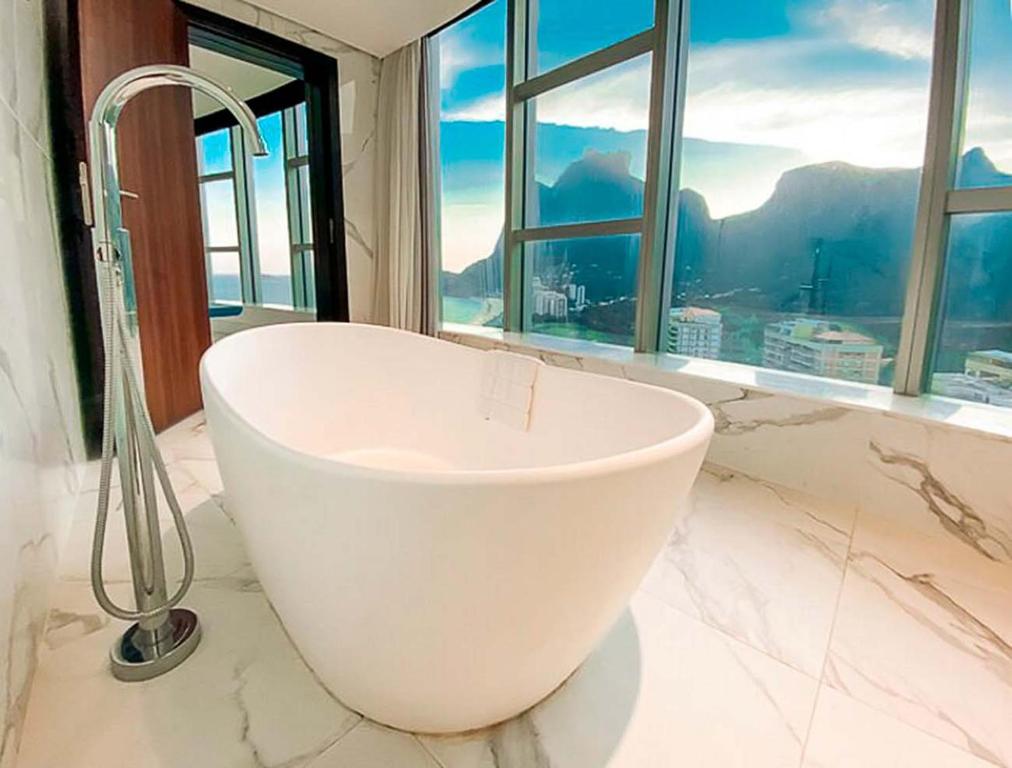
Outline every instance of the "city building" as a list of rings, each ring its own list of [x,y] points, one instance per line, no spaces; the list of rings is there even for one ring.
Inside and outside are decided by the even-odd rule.
[[[671,353],[703,358],[718,359],[720,355],[722,334],[722,325],[721,314],[714,310],[696,307],[679,307],[670,309],[668,329],[667,351]]]
[[[982,351],[972,351],[967,354],[964,365],[966,375],[997,384],[1005,387],[1012,388],[1012,352],[1001,350],[986,350]]]
[[[540,278],[536,277],[532,280],[533,314],[537,316],[548,317],[565,322],[568,317],[568,307],[569,301],[566,294],[546,287]]]
[[[562,288],[567,294],[569,300],[577,310],[581,309],[587,304],[586,297],[586,289],[584,285],[578,285],[573,283],[569,283]]]
[[[883,347],[872,338],[845,329],[838,324],[816,319],[801,318],[773,323],[766,326],[764,333],[763,364],[768,367],[860,382],[877,383],[882,363]]]
[[[964,360],[964,373],[935,373],[932,379],[932,391],[936,394],[988,404],[1012,407],[1012,353],[1002,350],[970,351]]]

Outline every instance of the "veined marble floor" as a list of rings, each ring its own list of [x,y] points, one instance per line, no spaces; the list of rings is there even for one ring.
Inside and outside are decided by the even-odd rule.
[[[87,580],[95,491],[84,494],[57,584],[17,765],[21,768],[189,768],[272,767],[305,768],[646,768],[663,767],[984,768],[1012,763],[1012,568],[988,559],[939,525],[910,528],[715,467],[706,468],[696,485],[691,508],[625,613],[591,658],[551,697],[511,722],[484,731],[455,737],[416,736],[386,729],[345,708],[321,687],[295,651],[264,597],[232,524],[202,419],[197,415],[159,438],[196,544],[197,578],[184,605],[199,611],[205,636],[193,658],[164,677],[144,683],[117,683],[107,672],[107,651],[124,625],[105,616],[96,605]],[[128,589],[121,516],[112,514],[105,569],[114,595],[124,599]]]

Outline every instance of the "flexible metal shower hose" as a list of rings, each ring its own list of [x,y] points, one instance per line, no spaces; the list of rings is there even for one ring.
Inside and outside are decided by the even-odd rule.
[[[122,302],[119,298],[119,272],[113,258],[96,262],[97,268],[104,271],[106,289],[100,292],[105,346],[105,372],[102,453],[98,500],[90,572],[93,591],[100,606],[114,617],[132,622],[151,618],[172,608],[181,601],[192,582],[194,574],[194,558],[191,540],[162,457],[155,442],[155,434],[139,383],[128,342],[129,336],[124,325]],[[151,461],[168,504],[180,542],[184,564],[183,579],[177,591],[162,605],[145,611],[125,609],[115,604],[106,591],[102,574],[102,562],[111,488],[112,465],[117,450],[127,450],[126,446],[116,446],[113,435],[114,397],[121,396],[128,397],[139,422],[137,450],[140,462]],[[123,383],[125,377],[126,393],[118,392]],[[143,584],[144,590],[150,590],[153,585]],[[123,488],[123,494],[135,490]],[[159,535],[148,530],[149,535]]]

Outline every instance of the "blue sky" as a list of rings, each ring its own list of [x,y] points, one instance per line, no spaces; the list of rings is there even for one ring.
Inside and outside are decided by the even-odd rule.
[[[258,253],[262,274],[286,275],[291,273],[284,171],[284,155],[280,112],[257,119],[269,153],[266,157],[254,158],[254,185],[256,202]],[[207,208],[209,246],[224,246],[237,245],[237,240],[232,185],[227,180],[206,185],[204,197]],[[198,140],[198,149],[202,154],[202,174],[231,170],[229,135],[227,129],[207,135]],[[233,254],[212,254],[215,273],[238,274],[238,259]]]
[[[696,0],[692,5],[682,184],[702,192],[716,217],[753,209],[767,199],[782,171],[802,164],[838,160],[871,167],[915,167],[922,163],[929,86],[933,17],[933,0]],[[498,0],[440,35],[443,135],[443,191],[444,263],[455,271],[488,253],[502,226],[501,138],[503,109],[505,1]],[[643,167],[636,148],[643,145],[650,58],[644,57],[537,100],[539,128],[556,136],[553,148],[540,152],[536,177],[547,184],[587,147],[632,151],[634,169]],[[966,146],[982,146],[1000,166],[1012,171],[1012,95],[1006,85],[1012,68],[1012,19],[1008,0],[974,0],[973,73],[966,132]],[[603,0],[541,0],[537,33],[540,71],[636,33],[652,24],[652,2],[636,0],[622,4]],[[568,128],[567,140],[557,139]]]

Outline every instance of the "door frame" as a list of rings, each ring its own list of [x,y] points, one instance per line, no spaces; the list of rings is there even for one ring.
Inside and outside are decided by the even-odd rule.
[[[87,158],[87,125],[82,88],[78,8],[78,0],[45,0],[46,60],[54,179],[54,196],[57,209],[73,347],[80,391],[82,426],[88,457],[96,456],[101,448],[104,399],[104,355],[99,302],[89,220],[78,183],[82,162]],[[251,26],[176,0],[176,5],[186,17],[192,42],[196,35],[202,46],[298,77],[306,84],[307,123],[310,134],[309,158],[317,313],[317,320],[348,322],[349,310],[340,127],[338,64],[336,59]]]
[[[309,135],[309,166],[313,239],[317,320],[347,322],[351,316],[349,310],[340,127],[338,64],[336,59],[265,31],[177,0],[177,4],[187,18],[190,43],[299,79],[305,83],[307,124]]]

